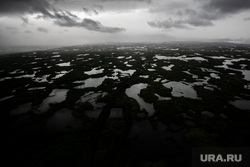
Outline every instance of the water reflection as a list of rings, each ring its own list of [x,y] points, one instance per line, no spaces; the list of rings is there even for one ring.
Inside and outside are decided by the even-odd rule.
[[[142,83],[134,85],[129,88],[126,89],[126,92],[127,96],[131,97],[135,99],[136,99],[140,106],[141,111],[142,109],[146,109],[146,110],[150,116],[151,115],[155,112],[153,105],[154,104],[146,103],[141,97],[140,98],[138,94],[140,93],[141,89],[143,89],[147,87],[147,84]]]
[[[244,79],[248,81],[250,81],[250,70],[242,70],[243,76],[244,74]]]
[[[155,58],[159,60],[176,60],[187,61],[191,60],[202,61],[206,61],[208,60],[201,57],[187,57],[186,55],[178,56],[169,56],[155,55]]]
[[[65,100],[66,99],[66,95],[68,91],[67,89],[54,89],[50,95],[44,100],[43,99],[43,103],[36,108],[34,109],[37,109],[33,112],[42,113],[48,111],[50,107],[49,104],[52,103],[59,103]]]
[[[51,56],[51,58],[58,58],[62,56],[60,55],[55,55]]]
[[[83,96],[82,95],[79,101],[77,101],[77,103],[82,102],[88,102],[92,104],[95,108],[101,108],[106,104],[102,103],[97,103],[96,101],[98,97],[101,98],[108,94],[109,93],[104,92],[100,92],[96,93],[92,91],[91,91],[87,93]]]
[[[106,76],[99,78],[90,78],[83,81],[77,81],[73,83],[79,82],[83,82],[85,84],[75,87],[75,88],[79,89],[83,89],[89,87],[97,87],[101,85],[104,80],[105,80]]]
[[[192,78],[197,79],[198,77],[198,75],[193,74],[188,71],[182,71],[182,72],[192,76]]]
[[[220,76],[219,75],[214,73],[210,73],[210,75],[211,77],[216,79],[220,79]]]
[[[101,69],[97,70],[97,68],[95,68],[89,71],[84,72],[85,74],[90,75],[98,74],[103,73],[104,69]]]
[[[163,84],[163,85],[168,88],[173,88],[172,92],[172,96],[179,97],[183,97],[181,96],[194,99],[198,99],[196,91],[192,88],[192,86],[184,84],[185,83],[180,82],[176,82],[172,81],[174,82],[170,82]]]
[[[116,69],[114,70],[115,74],[112,74],[116,76],[119,72],[120,73],[125,76],[129,74],[130,76],[135,72],[137,71],[135,70],[126,70]]]
[[[167,71],[171,71],[172,69],[172,67],[176,66],[172,64],[168,66],[163,66],[162,68]]]
[[[158,100],[171,100],[171,98],[169,97],[163,97],[155,93],[154,95],[158,97]]]
[[[234,65],[234,62],[244,61],[247,59],[243,58],[238,58],[240,59],[236,59],[224,60],[223,64],[222,62],[223,65],[218,66],[214,66],[217,67],[227,69],[238,71],[242,72],[243,76],[244,74],[244,79],[248,81],[250,81],[250,70],[243,70],[242,67],[244,68],[245,66],[245,64],[241,64],[241,69],[237,69],[228,67],[228,65]]]
[[[51,79],[56,79],[60,78],[66,74],[74,70],[69,70],[71,71],[61,71],[58,73],[57,74],[54,78]]]
[[[70,66],[70,62],[65,62],[67,63],[62,63],[56,64],[61,67],[65,67]]]

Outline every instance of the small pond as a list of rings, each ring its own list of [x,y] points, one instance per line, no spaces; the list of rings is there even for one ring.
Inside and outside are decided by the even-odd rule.
[[[136,99],[140,106],[141,110],[143,109],[147,109],[146,110],[150,116],[151,115],[155,112],[153,105],[154,104],[146,103],[138,94],[140,93],[141,89],[143,89],[147,87],[147,84],[141,83],[140,84],[136,84],[132,86],[131,87],[126,89],[126,92],[127,96],[131,97],[135,99]]]
[[[173,82],[169,82],[164,84],[163,85],[168,88],[173,88],[172,92],[172,96],[179,97],[183,97],[181,96],[194,99],[198,99],[196,91],[193,89],[191,85],[188,85],[181,82],[177,82],[171,81]]]

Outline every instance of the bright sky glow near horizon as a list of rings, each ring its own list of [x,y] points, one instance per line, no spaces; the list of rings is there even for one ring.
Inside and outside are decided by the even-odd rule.
[[[67,46],[96,43],[115,42],[161,42],[177,40],[215,40],[250,41],[250,0],[128,0],[124,1],[120,0],[0,0],[0,46],[21,46],[44,45]]]

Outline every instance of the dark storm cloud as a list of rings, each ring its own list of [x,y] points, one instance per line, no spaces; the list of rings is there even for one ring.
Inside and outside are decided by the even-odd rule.
[[[0,15],[8,15],[21,14],[25,14],[30,13],[28,14],[38,13],[42,13],[42,14],[47,16],[51,16],[51,13],[48,11],[54,8],[46,1],[44,0],[1,0],[0,3]]]
[[[211,26],[214,24],[211,21],[211,20],[216,18],[217,17],[210,14],[208,15],[207,13],[203,12],[198,12],[194,10],[190,9],[186,9],[185,11],[185,15],[187,18],[183,21],[186,25],[187,24],[194,26]]]
[[[3,15],[19,15],[17,16],[28,14],[42,14],[37,17],[39,18],[45,18],[60,19],[66,17],[76,17],[76,16],[66,11],[61,11],[57,9],[47,1],[45,0],[1,0],[0,5],[0,16]],[[22,20],[25,22],[24,18],[26,17],[21,16]]]
[[[204,26],[202,27],[212,26],[214,25],[213,21],[221,20],[232,15],[242,11],[249,10],[250,10],[250,0],[205,0],[201,1],[199,0],[195,0],[193,1],[199,4],[199,8],[193,9],[189,9],[185,8],[177,3],[170,3],[166,6],[165,7],[165,9],[169,9],[169,7],[171,11],[175,10],[178,12],[175,12],[178,18],[174,20],[174,19],[163,20],[159,21],[160,20],[154,21],[149,21],[148,24],[152,27],[160,28],[165,29],[174,28],[183,29],[183,28],[187,29],[191,27],[199,27]],[[159,6],[159,8],[161,12],[164,7],[164,6]],[[172,6],[174,6],[177,8],[172,9]],[[157,9],[154,10],[157,11]]]
[[[87,14],[91,16],[92,15],[94,14],[97,15],[100,13],[95,9],[92,10],[84,7],[82,7],[83,11]]]
[[[200,16],[204,18],[211,21],[211,22],[214,21],[224,19],[224,18],[232,16],[234,14],[235,14],[248,10],[250,10],[250,1],[248,0],[211,0],[207,1],[203,0],[204,3],[202,5],[201,12]]]
[[[53,18],[54,16],[53,17],[54,12],[58,11],[59,9],[55,7],[62,7],[61,9],[68,11],[74,10],[78,10],[78,11],[83,9],[86,12],[91,12],[91,14],[98,14],[100,9],[102,11],[104,7],[103,5],[105,4],[105,6],[108,10],[110,9],[114,9],[118,11],[123,10],[129,8],[133,8],[135,3],[137,2],[140,4],[139,6],[144,3],[149,4],[153,2],[150,0],[126,0],[128,1],[120,0],[67,0],[1,0],[0,3],[0,16],[3,15],[11,15],[30,14],[39,13],[43,15],[39,17],[49,17]]]
[[[220,11],[222,13],[236,13],[245,10],[249,10],[250,8],[250,1],[248,0],[208,0],[210,1],[205,1],[208,2],[204,5],[204,9],[206,10],[215,11]]]
[[[113,33],[120,32],[124,30],[123,28],[114,27],[110,27],[104,26],[99,22],[89,19],[85,19],[81,22],[78,22],[79,18],[75,15],[68,11],[63,11],[56,8],[52,5],[53,1],[55,3],[60,1],[55,1],[49,0],[51,1],[41,0],[1,0],[0,3],[0,16],[2,15],[6,15],[35,14],[33,13],[41,14],[36,18],[51,19],[55,22],[54,23],[60,26],[71,27],[81,27],[85,28],[89,30],[103,32],[109,33]],[[45,32],[49,32],[44,29],[39,27],[38,31]],[[28,20],[21,16],[21,19],[25,22],[23,23],[28,23]],[[95,10],[92,11],[97,14],[98,12]],[[136,1],[145,1],[143,0],[133,0]]]
[[[48,33],[50,31],[47,29],[42,27],[38,27],[37,29],[39,32]]]
[[[188,9],[184,10],[186,11],[179,11],[178,10],[177,15],[185,18],[177,19],[175,20],[171,18],[167,20],[159,21],[160,20],[153,21],[149,21],[148,24],[152,27],[160,28],[165,29],[175,28],[180,29],[190,29],[190,26],[198,27],[200,26],[204,26],[204,27],[208,26],[212,26],[213,24],[211,20],[211,18],[215,18],[214,17],[199,13],[194,10]]]
[[[109,27],[103,26],[100,22],[96,21],[86,18],[81,21],[83,22],[78,22],[74,20],[59,20],[55,21],[56,24],[60,26],[67,27],[82,27],[92,31],[95,31],[109,33],[115,33],[120,32],[125,30],[126,29],[115,27]]]

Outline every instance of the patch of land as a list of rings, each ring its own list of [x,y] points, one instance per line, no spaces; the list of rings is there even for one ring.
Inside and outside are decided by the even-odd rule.
[[[1,108],[0,117],[2,137],[1,142],[7,161],[30,166],[104,166],[185,166],[191,166],[191,147],[249,147],[250,125],[249,127],[250,109],[250,45],[245,45],[222,43],[183,43],[153,44],[139,44],[87,45],[5,55],[0,56],[0,102]]]

